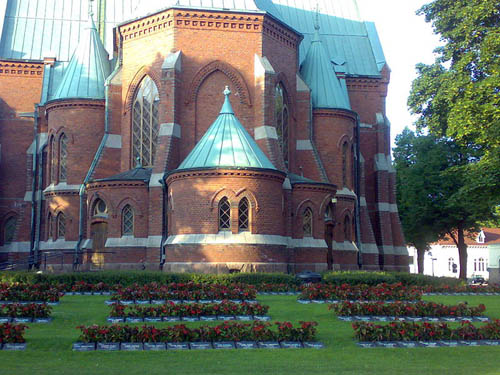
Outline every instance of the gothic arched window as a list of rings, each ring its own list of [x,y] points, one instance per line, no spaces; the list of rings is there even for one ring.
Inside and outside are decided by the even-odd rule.
[[[347,186],[347,182],[348,178],[347,179],[348,167],[348,143],[344,142],[342,146],[342,183],[344,187]]]
[[[17,221],[15,216],[12,216],[6,220],[4,227],[4,244],[9,244],[13,242],[14,240],[15,235],[16,223]]]
[[[65,182],[67,179],[67,160],[68,152],[67,147],[68,139],[66,135],[62,134],[59,140],[59,182]]]
[[[278,140],[282,153],[285,164],[288,168],[288,146],[289,124],[289,112],[288,107],[286,103],[286,96],[285,91],[282,85],[278,84],[275,90],[275,109],[276,127],[276,131],[278,136]]]
[[[134,212],[133,208],[129,205],[128,204],[123,208],[122,213],[122,236],[125,235],[133,235],[134,233]]]
[[[230,230],[231,228],[231,212],[230,203],[227,197],[224,197],[220,200],[219,205],[219,230]]]
[[[347,241],[351,241],[351,221],[349,217],[349,216],[346,215],[344,221],[344,240]]]
[[[57,216],[56,224],[57,228],[57,239],[64,239],[66,234],[66,223],[65,216],[63,213],[59,213]]]
[[[240,231],[247,231],[249,228],[249,202],[247,198],[243,198],[239,203],[238,210],[238,226]]]
[[[159,95],[157,87],[150,77],[146,76],[141,82],[134,98],[132,116],[132,164],[134,165],[138,161],[144,166],[152,166],[154,163],[154,158],[159,130]]]
[[[50,157],[49,166],[50,170],[49,174],[51,183],[56,183],[56,175],[57,167],[56,169],[57,158],[55,142],[54,136],[52,136],[50,142]]]
[[[306,208],[303,214],[303,233],[304,237],[311,237],[313,233],[313,214],[311,209],[310,208]]]
[[[53,239],[53,219],[51,214],[49,212],[47,223],[47,239]]]

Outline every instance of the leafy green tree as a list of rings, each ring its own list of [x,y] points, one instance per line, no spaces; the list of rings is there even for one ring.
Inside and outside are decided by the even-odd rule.
[[[465,236],[478,230],[480,221],[493,216],[495,205],[492,199],[486,199],[481,196],[469,196],[465,166],[476,162],[482,155],[482,151],[473,147],[465,147],[449,139],[432,135],[416,135],[406,128],[401,135],[397,135],[394,156],[397,178],[397,200],[403,229],[408,242],[417,248],[419,259],[419,273],[422,265],[423,255],[430,242],[447,236],[454,241],[459,251],[460,271],[460,278],[465,279],[467,274],[467,246],[465,242]]]
[[[465,147],[473,146],[482,152],[481,157],[476,163],[468,163],[462,167],[467,170],[464,175],[468,183],[467,192],[471,195],[477,194],[494,196],[500,204],[500,36],[500,2],[496,0],[435,0],[421,8],[417,13],[425,16],[426,21],[431,23],[436,34],[440,35],[443,45],[435,50],[437,58],[433,65],[417,64],[418,77],[414,80],[408,102],[411,111],[420,116],[416,123],[418,129],[426,128],[435,135],[448,137]]]

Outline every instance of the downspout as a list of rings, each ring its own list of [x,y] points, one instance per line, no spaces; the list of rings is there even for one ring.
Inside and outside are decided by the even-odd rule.
[[[309,134],[313,153],[318,165],[323,182],[325,182],[329,183],[329,180],[327,176],[326,171],[321,160],[320,156],[314,141],[314,135],[313,112],[313,104],[312,95],[310,95],[309,122],[310,120],[309,127]]]
[[[161,180],[159,180],[162,186],[163,195],[162,206],[162,237],[160,247],[160,270],[163,270],[164,265],[166,261],[166,257],[165,242],[168,237],[168,215],[167,217],[168,211],[168,186],[165,180],[165,176],[163,176]]]
[[[105,80],[105,120],[104,135],[85,178],[79,189],[79,234],[74,256],[73,266],[73,270],[76,270],[77,266],[80,262],[79,256],[81,252],[81,245],[83,241],[84,225],[84,200],[86,191],[86,187],[93,175],[102,155],[109,136],[110,118],[109,88],[112,80],[116,75],[121,67],[122,60],[121,59],[121,43],[119,44],[118,59],[115,68],[109,77]]]
[[[34,146],[32,158],[33,159],[32,166],[32,186],[31,209],[31,225],[30,246],[29,269],[30,269],[36,264],[35,259],[36,253],[35,246],[36,232],[37,228],[36,223],[36,209],[37,181],[38,157],[39,139],[38,132],[39,130],[38,113],[39,104],[35,104],[34,119]]]
[[[358,257],[357,255],[358,266],[361,270],[363,264],[361,235],[360,224],[361,190],[360,155],[360,118],[358,114],[356,114],[356,134],[355,175],[355,191],[356,197],[355,218],[356,240],[356,244],[358,248]]]

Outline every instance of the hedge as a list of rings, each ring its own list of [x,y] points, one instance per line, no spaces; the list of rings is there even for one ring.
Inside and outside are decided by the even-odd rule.
[[[33,272],[4,271],[0,273],[0,282],[6,282],[11,283],[15,282],[32,283],[47,283],[52,285],[63,284],[71,286],[80,281],[84,281],[88,283],[95,284],[102,282],[109,285],[120,284],[124,286],[128,286],[136,283],[142,285],[154,282],[161,284],[180,283],[185,283],[189,282],[228,285],[236,283],[242,283],[257,286],[263,284],[286,284],[292,286],[298,285],[294,275],[275,273],[246,273],[224,274],[174,273],[168,273],[157,271],[112,271],[80,272],[56,274],[45,273],[41,274]]]
[[[391,284],[400,283],[409,286],[442,286],[440,285],[457,286],[463,284],[463,281],[455,278],[443,277],[436,277],[418,274],[413,274],[401,272],[384,272],[348,271],[337,271],[333,272],[327,272],[323,274],[323,281],[326,283],[335,285],[348,284],[354,285],[359,284],[365,284],[374,286],[383,283]]]
[[[213,283],[227,285],[234,283],[243,283],[258,286],[262,284],[285,284],[294,287],[299,283],[293,274],[275,273],[246,273],[224,274],[176,273],[169,273],[158,271],[104,271],[55,274],[30,272],[2,271],[0,275],[0,282],[48,283],[53,285],[60,284],[74,285],[77,281],[83,281],[94,284],[103,282],[109,285],[120,284],[127,286],[135,283],[144,284],[155,282],[165,284],[177,282]],[[330,284],[339,285],[346,283],[351,285],[362,284],[375,285],[383,283],[393,284],[400,282],[405,285],[424,286],[440,286],[444,285],[453,286],[464,285],[463,281],[455,278],[437,277],[399,272],[337,271],[323,273],[323,281]]]

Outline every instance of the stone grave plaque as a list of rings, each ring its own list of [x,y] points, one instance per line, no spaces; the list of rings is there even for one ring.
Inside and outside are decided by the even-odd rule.
[[[142,351],[143,349],[143,344],[141,343],[121,343],[121,350],[124,351]]]
[[[217,320],[217,316],[201,316],[200,319],[202,321],[215,321]]]
[[[85,352],[90,351],[95,351],[96,347],[96,344],[94,343],[88,343],[76,342],[78,343],[74,343],[72,348],[74,352],[75,351],[81,351]]]
[[[253,316],[254,320],[259,321],[270,321],[271,319],[271,317],[267,316]]]
[[[93,294],[93,292],[83,292],[83,295],[88,296],[92,296]]]
[[[280,344],[283,349],[298,349],[302,348],[302,343],[300,342],[286,341],[282,341]]]
[[[235,317],[230,315],[219,315],[218,318],[218,320],[225,320],[223,321],[235,320]]]
[[[161,351],[166,350],[166,344],[164,343],[159,343],[147,342],[145,343],[144,344],[144,350],[149,351]]]
[[[151,301],[151,304],[158,305],[166,304],[165,303],[166,301],[165,300],[161,300],[155,299]]]
[[[143,318],[137,317],[127,317],[125,321],[128,323],[141,323],[143,322]]]
[[[304,348],[321,349],[322,349],[326,346],[323,343],[319,342],[304,342],[303,344]]]
[[[110,351],[118,351],[120,348],[120,344],[118,343],[103,343],[99,342],[98,344],[97,342],[97,350]]]
[[[139,305],[143,305],[150,304],[150,300],[136,300],[135,303]]]
[[[3,350],[12,351],[22,351],[26,350],[27,344],[25,343],[7,343],[3,344]]]
[[[235,349],[236,347],[234,342],[214,342],[213,345],[214,349]]]
[[[181,320],[181,318],[177,316],[165,316],[167,317],[163,317],[162,320],[164,322],[177,322]]]
[[[162,318],[160,317],[146,317],[145,319],[144,317],[144,322],[152,323],[161,322],[162,320]]]
[[[212,349],[212,345],[211,342],[191,342],[189,345],[192,350],[203,350]]]
[[[32,322],[32,318],[13,318],[13,323],[30,323]]]
[[[252,316],[250,315],[238,315],[240,316],[236,316],[236,320],[243,321],[249,321],[253,320]]]
[[[34,318],[33,321],[35,323],[44,323],[42,324],[50,323],[52,320],[52,318]]]
[[[167,342],[167,350],[189,350],[189,344],[185,342],[179,343],[173,343],[169,342],[168,344]]]
[[[107,320],[107,322],[115,324],[116,323],[121,323],[125,321],[125,319],[120,317],[108,317]]]
[[[280,349],[281,347],[279,343],[280,342],[258,342],[258,347],[264,349]]]
[[[239,349],[257,349],[257,345],[256,342],[250,341],[243,341],[239,342],[236,342],[236,348]]]
[[[199,321],[199,317],[182,317],[182,321],[191,322]]]
[[[8,323],[12,320],[11,319],[10,317],[0,317],[0,324]]]

